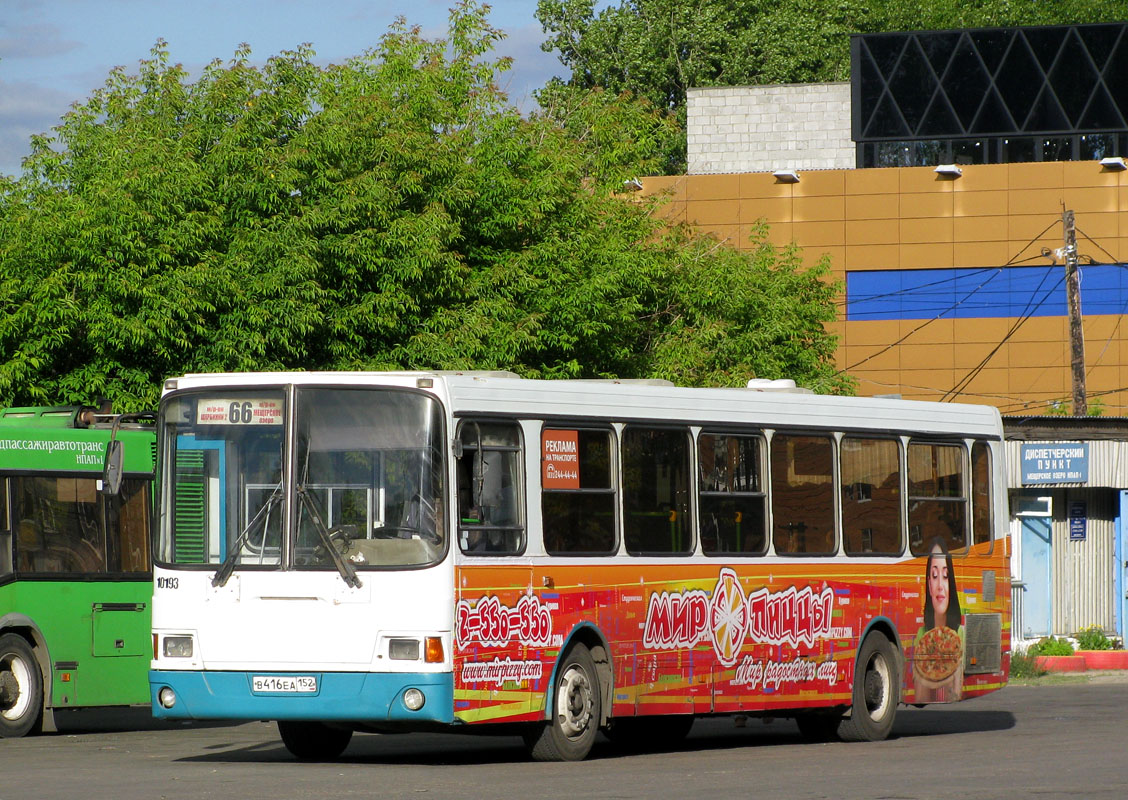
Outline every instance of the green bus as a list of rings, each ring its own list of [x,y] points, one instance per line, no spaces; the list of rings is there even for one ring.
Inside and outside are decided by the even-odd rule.
[[[0,737],[16,737],[39,731],[55,731],[55,709],[149,703],[147,672],[152,654],[151,625],[152,577],[150,543],[155,434],[150,415],[114,415],[76,407],[11,408],[0,411]],[[105,458],[110,450],[120,454],[120,460]]]

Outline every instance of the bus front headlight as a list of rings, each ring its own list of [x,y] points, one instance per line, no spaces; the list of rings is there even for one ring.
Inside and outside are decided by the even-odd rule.
[[[193,655],[193,640],[191,636],[166,636],[163,640],[163,653],[165,657],[174,658],[191,658]]]
[[[404,660],[415,661],[419,660],[420,654],[420,640],[412,638],[394,638],[389,640],[389,658],[393,660]]]

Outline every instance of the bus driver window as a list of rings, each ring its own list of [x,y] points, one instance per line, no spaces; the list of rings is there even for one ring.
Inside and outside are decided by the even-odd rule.
[[[462,452],[457,456],[458,513],[459,543],[464,552],[477,554],[504,555],[523,552],[525,543],[521,496],[522,484],[520,431],[515,423],[468,420],[461,425],[458,441]]]

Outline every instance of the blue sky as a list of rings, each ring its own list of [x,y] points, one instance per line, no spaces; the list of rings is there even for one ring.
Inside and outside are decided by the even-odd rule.
[[[184,65],[194,75],[213,58],[229,59],[241,42],[249,43],[255,63],[305,42],[313,44],[319,64],[337,63],[375,45],[393,20],[401,15],[431,38],[445,36],[448,9],[456,0],[173,0],[0,0],[0,174],[17,174],[31,135],[49,131],[74,102],[87,98],[114,66],[122,65],[133,72],[158,39],[167,40],[171,59]],[[542,52],[539,45],[546,38],[534,16],[537,0],[492,0],[490,22],[508,34],[495,53],[514,57],[514,68],[503,77],[510,100],[524,110],[536,106],[530,95],[551,77],[567,73],[554,54]]]

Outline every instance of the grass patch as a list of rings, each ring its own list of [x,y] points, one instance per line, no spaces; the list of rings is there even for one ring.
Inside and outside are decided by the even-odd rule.
[[[1012,680],[1019,679],[1019,680],[1040,678],[1046,675],[1047,671],[1037,664],[1035,656],[1037,653],[1024,652],[1011,652],[1010,669],[1009,675]]]
[[[1038,677],[1008,678],[1008,686],[1047,686],[1081,684],[1091,683],[1090,677],[1083,673],[1063,673],[1047,672]]]
[[[1025,655],[1029,657],[1040,656],[1068,656],[1074,654],[1074,648],[1071,642],[1065,638],[1046,637],[1031,645],[1026,651]]]

